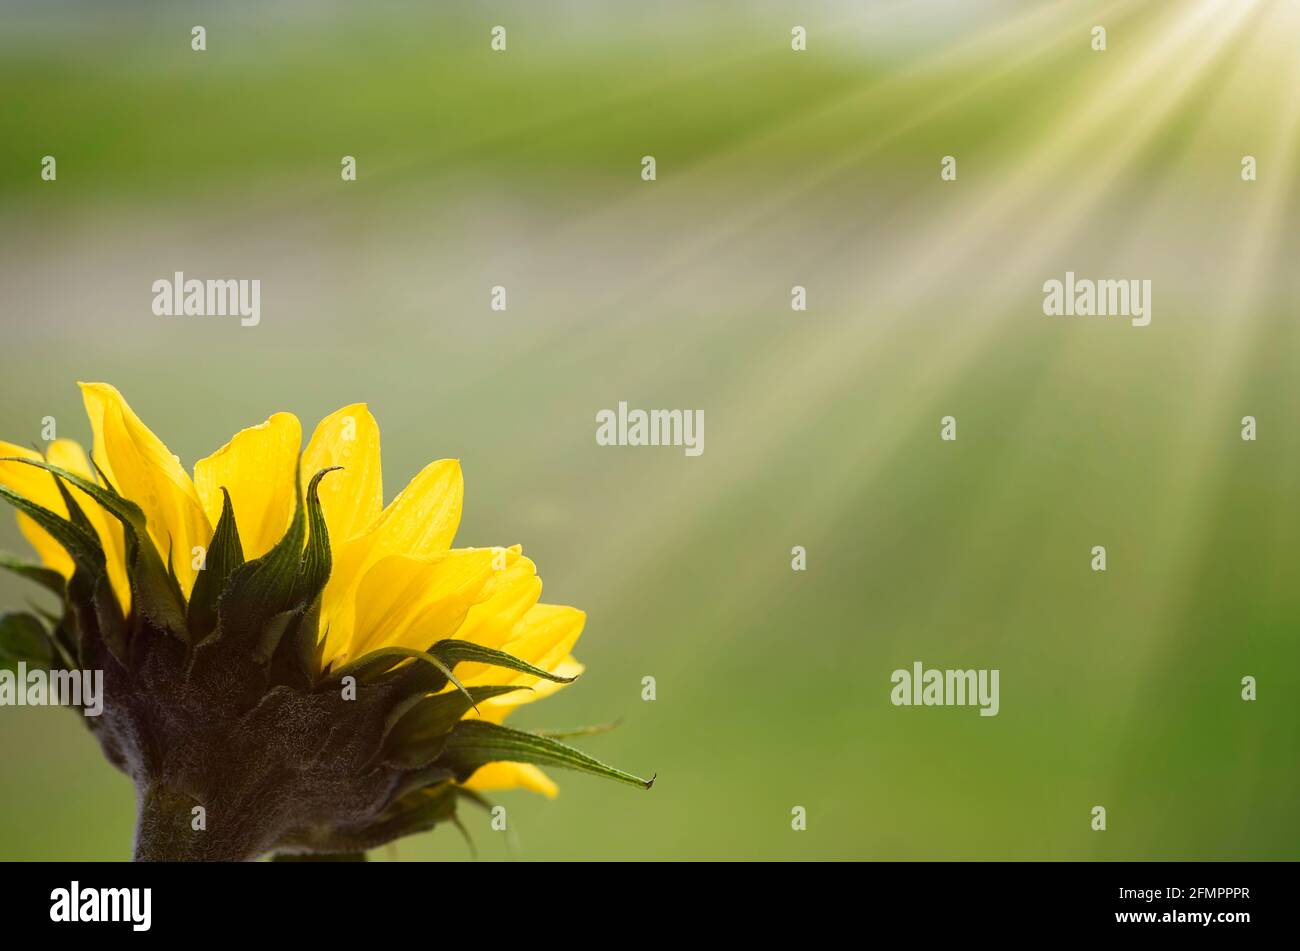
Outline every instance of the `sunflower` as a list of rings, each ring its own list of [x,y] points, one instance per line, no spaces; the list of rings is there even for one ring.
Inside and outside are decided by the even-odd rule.
[[[430,463],[384,506],[378,425],[364,404],[348,405],[322,420],[303,449],[300,421],[284,412],[246,429],[188,472],[111,385],[80,384],[94,439],[90,456],[69,439],[54,440],[42,453],[0,442],[0,495],[17,508],[20,529],[39,555],[40,565],[4,557],[0,564],[48,588],[62,600],[61,614],[9,614],[0,619],[0,660],[55,672],[103,671],[103,713],[83,717],[110,761],[133,779],[138,793],[137,859],[247,860],[261,856],[352,855],[455,818],[460,801],[485,804],[484,792],[522,787],[554,797],[557,787],[539,766],[568,767],[647,788],[653,783],[614,769],[547,735],[522,732],[502,724],[513,709],[561,689],[583,671],[570,652],[584,627],[583,611],[539,602],[542,581],[520,547],[452,548],[464,501],[461,469],[453,459]]]

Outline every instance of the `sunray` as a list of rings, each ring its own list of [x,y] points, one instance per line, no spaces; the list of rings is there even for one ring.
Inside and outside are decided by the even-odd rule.
[[[1203,3],[1192,20],[1182,21],[1159,43],[1137,72],[1114,79],[1101,97],[1120,96],[1125,103],[1157,77],[1161,85],[1124,126],[1134,134],[1118,143],[1072,183],[1073,196],[1050,214],[1044,216],[1008,250],[1008,258],[1035,265],[1048,260],[1145,145],[1152,130],[1181,103],[1201,73],[1241,29],[1247,11],[1241,8],[1220,19],[1222,3]],[[846,323],[829,334],[826,326],[800,354],[781,353],[768,367],[755,367],[726,402],[765,419],[764,438],[747,442],[745,456],[731,461],[737,469],[762,464],[780,442],[787,442],[849,374],[865,372],[862,353],[888,329],[877,320],[869,324]],[[954,228],[952,221],[944,221],[901,256],[901,279],[896,271],[884,289],[873,294],[884,313],[914,311],[918,305],[916,287],[929,291],[933,280],[924,280],[924,261],[942,257],[941,266],[978,251],[990,217],[1003,218],[1001,202],[1024,205],[1036,200],[1018,195],[1019,174]],[[900,406],[926,405],[980,355],[1004,322],[984,319],[1005,305],[1017,278],[1001,275],[980,303],[969,307],[959,328],[946,336],[945,343],[924,356],[896,398]],[[861,488],[910,435],[910,418],[903,413],[888,432],[874,431],[869,439],[845,446],[836,458],[838,476],[810,484],[792,508],[782,508],[787,523],[828,511],[834,499]],[[1075,143],[1095,133],[1113,113],[1113,106],[1095,106],[1065,126],[1024,160],[1042,189],[1069,163]],[[925,237],[957,233],[942,244],[944,255],[924,252]],[[783,379],[800,380],[798,399],[770,381]],[[1213,21],[1217,28],[1208,42],[1197,30]],[[682,512],[683,524],[691,520],[691,513]]]
[[[803,129],[833,120],[837,114],[854,113],[873,104],[880,107],[921,79],[948,76],[956,62],[979,59],[992,49],[1013,47],[1016,51],[973,81],[950,89],[920,112],[902,115],[890,128],[875,129],[794,179],[754,197],[752,183],[747,183],[747,198],[731,204],[741,210],[682,240],[671,243],[633,279],[621,281],[616,289],[590,301],[584,312],[601,313],[618,308],[623,317],[613,331],[633,332],[637,308],[624,305],[643,299],[647,290],[673,280],[672,276],[717,250],[727,241],[781,215],[791,205],[913,129],[952,110],[984,88],[1078,40],[1080,20],[1052,28],[1060,13],[1074,6],[1069,0],[1033,6],[1018,16],[943,47],[915,65],[839,97],[772,127],[681,172],[674,180],[674,187],[714,195],[735,179],[735,167]],[[555,242],[576,243],[593,234],[600,234],[626,227],[627,209],[652,200],[641,190],[553,231]],[[577,340],[587,335],[585,326],[555,322],[533,330],[550,338],[565,336]],[[1102,11],[1120,17],[1127,5],[1116,1]],[[646,312],[641,319],[653,319]]]

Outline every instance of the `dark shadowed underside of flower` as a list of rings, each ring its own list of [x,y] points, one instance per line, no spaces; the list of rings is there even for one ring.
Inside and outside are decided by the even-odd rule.
[[[457,804],[494,790],[525,787],[553,797],[556,787],[538,766],[570,767],[646,788],[650,782],[604,765],[554,738],[507,728],[501,722],[515,706],[547,695],[575,679],[582,668],[569,653],[586,620],[580,610],[539,603],[541,581],[519,548],[452,549],[463,493],[459,465],[447,460],[431,463],[383,507],[377,423],[362,403],[346,407],[321,421],[304,451],[297,418],[278,413],[196,464],[193,479],[110,385],[85,384],[82,391],[95,436],[91,459],[70,440],[52,441],[45,455],[0,442],[0,494],[18,509],[20,528],[41,556],[40,565],[4,557],[0,564],[49,589],[63,602],[59,615],[7,614],[0,618],[0,666],[64,671],[104,671],[103,713],[83,718],[113,764],[133,778],[140,804],[134,855],[143,860],[352,855],[456,818]]]

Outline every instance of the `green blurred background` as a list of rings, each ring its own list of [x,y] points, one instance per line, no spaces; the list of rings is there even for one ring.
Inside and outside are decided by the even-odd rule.
[[[481,857],[537,859],[1297,859],[1300,828],[1300,536],[1300,227],[1300,10],[1290,2],[815,2],[785,3],[7,4],[0,20],[0,438],[31,444],[50,414],[64,436],[88,437],[74,380],[109,380],[187,465],[278,409],[313,422],[348,401],[367,400],[383,427],[387,495],[434,457],[462,459],[467,501],[458,544],[524,544],[546,579],[545,599],[587,609],[583,681],[511,721],[551,729],[623,718],[618,731],[580,741],[595,756],[660,780],[647,794],[560,772],[558,800],[508,792],[509,836],[467,815]],[[134,793],[65,710],[0,708],[0,859],[120,859],[129,857]],[[262,325],[152,315],[150,284],[174,273],[262,280]],[[932,667],[1000,668],[1002,712],[891,706],[889,673],[918,660]],[[1043,316],[1041,284],[1065,274],[1153,281],[1153,323]],[[594,413],[618,404],[705,410],[705,452],[596,446]],[[373,857],[462,860],[470,854],[454,829],[438,829]],[[37,594],[5,576],[0,605],[18,609]],[[0,549],[26,551],[10,517],[3,517]],[[1109,571],[1089,571],[1091,546],[1107,546]],[[359,181],[340,181],[341,156],[357,156]],[[508,27],[508,52],[489,51],[493,25]],[[488,309],[494,284],[508,287],[509,311]],[[808,312],[790,311],[793,284],[808,287]],[[958,157],[958,181],[940,182],[940,159]],[[952,414],[960,438],[941,443],[939,418]],[[192,25],[207,27],[207,52],[190,51]],[[1108,808],[1108,831],[1090,831],[1092,806]],[[45,154],[57,156],[58,182],[39,180]],[[657,157],[658,181],[639,179],[643,154]],[[1259,700],[1241,701],[1242,676],[1258,677]],[[1259,181],[1240,180],[1245,154],[1258,157]],[[1246,414],[1259,419],[1258,442],[1239,439]],[[794,24],[807,27],[808,51],[790,51]],[[1092,25],[1108,28],[1106,52],[1090,49]],[[808,571],[790,570],[794,545],[807,547]],[[791,807],[807,808],[807,831],[791,830]],[[644,676],[657,678],[657,700],[640,699]]]

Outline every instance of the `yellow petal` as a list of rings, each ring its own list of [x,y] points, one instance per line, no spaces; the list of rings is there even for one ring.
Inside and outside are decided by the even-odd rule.
[[[558,794],[558,786],[537,767],[531,764],[504,762],[494,762],[486,765],[477,770],[464,785],[466,788],[480,792],[488,792],[522,788],[543,794],[548,798],[554,799]]]
[[[195,488],[208,521],[215,527],[223,507],[222,487],[229,492],[245,559],[254,559],[268,552],[283,536],[292,518],[296,501],[296,477],[298,456],[301,444],[301,427],[296,417],[287,413],[277,413],[260,425],[242,430],[224,446],[195,465]]]
[[[119,520],[105,510],[92,498],[70,484],[69,490],[95,530],[106,557],[106,570],[112,588],[124,612],[130,613],[131,595],[126,563],[123,529]],[[73,440],[59,439],[52,442],[47,449],[47,457],[49,462],[95,483],[99,482],[81,446]]]
[[[302,474],[304,484],[322,469],[340,465],[343,470],[329,474],[320,484],[319,495],[332,544],[336,547],[369,529],[381,513],[383,499],[379,426],[364,403],[356,403],[342,408],[324,419],[318,424],[302,457]]]
[[[531,560],[523,556],[519,545],[507,549],[493,549],[493,573],[484,589],[485,599],[473,607],[455,636],[459,639],[498,649],[508,639],[516,624],[539,599],[543,584],[536,574],[536,566]]]
[[[176,456],[140,421],[116,389],[106,384],[81,384],[83,398],[94,435],[93,456],[120,494],[137,504],[144,512],[149,533],[163,560],[169,559],[187,598],[195,577],[193,548],[207,546],[211,537],[211,528],[191,479]]]
[[[62,517],[66,518],[68,513],[53,476],[47,472],[21,462],[1,462],[0,467],[0,484]],[[21,532],[36,551],[42,564],[58,572],[66,578],[70,577],[75,568],[72,559],[58,542],[27,515],[18,512],[18,523]],[[39,453],[12,443],[0,442],[0,457],[14,457],[36,460],[42,459]]]
[[[346,547],[356,549],[365,565],[369,565],[392,553],[421,558],[449,549],[459,524],[463,502],[463,478],[458,460],[440,460],[427,465],[383,511],[370,528]]]
[[[425,650],[437,640],[453,636],[473,605],[479,601],[491,573],[491,549],[463,549],[444,552],[421,560],[395,554],[379,561],[365,574],[358,587],[350,626],[345,616],[330,624],[326,646],[326,656],[336,660],[355,659],[374,649],[396,646]]]
[[[540,603],[533,606],[518,624],[503,649],[537,666],[549,669],[569,654],[582,632],[586,618],[585,612],[573,607]]]
[[[459,523],[463,499],[463,483],[459,463],[454,460],[443,460],[429,464],[388,506],[366,532],[334,548],[333,567],[322,598],[321,617],[322,628],[329,631],[327,652],[350,650],[359,583],[377,563],[395,554],[416,560],[425,560],[448,549]]]

